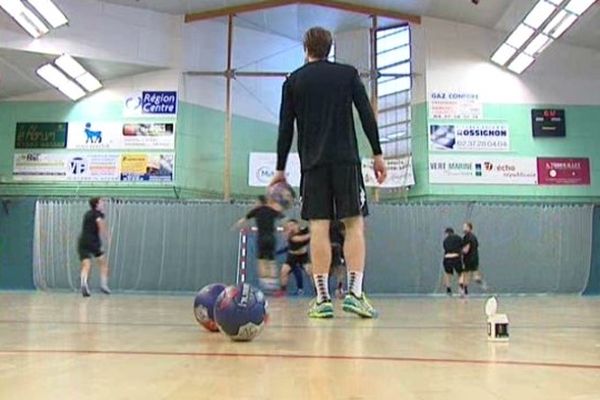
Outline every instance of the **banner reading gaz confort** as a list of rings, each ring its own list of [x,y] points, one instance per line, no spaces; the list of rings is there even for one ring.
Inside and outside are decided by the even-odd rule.
[[[414,178],[411,157],[386,160],[388,168],[388,180],[382,185],[377,184],[373,170],[373,160],[368,158],[362,159],[362,171],[366,187],[396,188],[414,185]],[[268,186],[274,176],[277,158],[276,153],[251,152],[249,158],[249,162],[248,185],[252,187],[264,187]],[[288,182],[295,187],[300,187],[301,169],[299,157],[297,153],[291,153],[288,158],[286,169],[286,174]]]

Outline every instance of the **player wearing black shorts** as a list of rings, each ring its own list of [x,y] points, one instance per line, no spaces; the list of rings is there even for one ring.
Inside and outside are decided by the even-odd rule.
[[[290,274],[294,273],[297,279],[299,294],[302,294],[303,288],[303,284],[302,273],[305,272],[310,275],[311,269],[308,247],[310,242],[310,235],[308,227],[301,229],[297,220],[291,218],[286,224],[285,229],[288,240],[287,258],[281,269],[280,278],[282,293],[286,293]]]
[[[108,244],[109,236],[105,221],[104,208],[104,202],[99,198],[93,198],[89,200],[90,211],[89,209],[83,217],[82,230],[78,240],[78,252],[81,263],[80,279],[81,285],[81,292],[84,297],[88,297],[91,295],[88,284],[88,279],[91,268],[91,261],[93,258],[97,259],[100,267],[101,277],[101,291],[106,294],[110,294],[111,292],[108,286],[109,266],[105,255],[102,249],[102,237]]]
[[[330,222],[337,219],[344,222],[346,229],[344,253],[347,261],[349,294],[344,299],[343,310],[367,318],[376,317],[376,312],[364,295],[362,286],[365,263],[364,217],[368,214],[366,194],[362,174],[352,107],[356,106],[361,123],[373,151],[375,175],[380,184],[385,180],[387,172],[380,144],[377,122],[367,94],[358,72],[355,67],[327,61],[332,44],[332,33],[316,26],[305,33],[304,42],[307,63],[291,74],[283,85],[279,127],[277,171],[271,183],[285,181],[285,169],[294,134],[294,124],[299,134],[297,145],[300,158],[302,177],[301,182],[302,218],[310,221],[311,239],[311,252],[317,296],[309,310],[309,318],[333,318],[333,308],[328,288],[328,275],[331,262],[331,247],[329,235]]]
[[[346,271],[345,270],[345,263],[343,250],[344,246],[344,242],[345,228],[343,222],[337,220],[331,222],[330,229],[330,237],[332,252],[332,259],[330,269],[330,276],[335,277],[336,281],[336,287],[335,294],[338,299],[343,299],[345,296],[344,288]]]
[[[470,222],[465,222],[463,226],[464,235],[463,238],[463,255],[464,271],[461,277],[463,285],[464,295],[468,295],[468,286],[472,278],[477,284],[481,284],[485,290],[486,285],[479,270],[479,243],[477,238],[473,232],[473,224]]]
[[[259,280],[262,288],[268,291],[273,291],[277,289],[277,274],[275,260],[276,238],[275,233],[277,220],[283,218],[280,206],[275,202],[267,200],[267,204],[261,204],[263,199],[259,197],[259,204],[250,211],[245,217],[238,221],[237,225],[242,226],[245,221],[254,219],[257,227],[257,242],[256,240]]]
[[[461,255],[463,247],[463,241],[461,237],[455,233],[452,228],[446,228],[445,233],[445,238],[443,242],[444,256],[443,260],[444,276],[444,283],[446,287],[446,293],[450,296],[452,295],[451,282],[452,277],[455,272],[460,278],[463,268]]]

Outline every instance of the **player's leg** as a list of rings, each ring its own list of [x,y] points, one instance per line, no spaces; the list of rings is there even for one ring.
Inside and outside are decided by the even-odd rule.
[[[90,292],[88,284],[89,275],[91,270],[91,259],[89,256],[85,256],[81,261],[80,280],[80,286],[83,297],[89,297],[91,293]]]
[[[292,267],[286,262],[282,266],[280,273],[280,286],[281,290],[285,293],[287,292],[287,287],[289,280],[289,276],[292,271]]]
[[[101,283],[100,288],[102,292],[106,294],[110,294],[111,292],[108,285],[109,271],[108,259],[103,253],[99,252],[97,258],[99,264],[101,277]]]
[[[303,269],[304,271],[302,264],[297,264],[295,268],[293,268],[292,273],[295,279],[296,283],[297,291],[297,295],[302,295],[304,292],[304,284]]]
[[[445,258],[443,261],[444,275],[444,283],[446,290],[447,295],[452,295],[451,282],[453,274],[453,270],[452,259]]]

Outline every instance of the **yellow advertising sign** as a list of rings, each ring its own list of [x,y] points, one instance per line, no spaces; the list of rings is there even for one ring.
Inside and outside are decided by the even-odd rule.
[[[147,172],[148,160],[148,154],[140,154],[128,153],[122,155],[121,160],[121,174],[144,174]]]

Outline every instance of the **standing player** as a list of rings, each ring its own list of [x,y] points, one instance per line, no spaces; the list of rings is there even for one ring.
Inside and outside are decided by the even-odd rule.
[[[328,287],[328,275],[331,262],[331,247],[329,235],[330,221],[338,219],[345,223],[346,233],[344,249],[348,270],[349,294],[344,298],[343,310],[367,318],[376,317],[376,312],[364,295],[362,286],[365,262],[364,216],[368,215],[367,204],[355,129],[352,104],[356,106],[362,125],[373,151],[375,175],[380,184],[385,180],[387,172],[380,145],[377,123],[365,89],[358,72],[354,67],[327,61],[332,44],[332,33],[322,28],[316,27],[308,30],[304,37],[304,47],[307,63],[291,74],[283,85],[279,127],[277,171],[271,184],[285,180],[285,169],[294,134],[294,123],[297,123],[299,152],[302,174],[301,194],[302,200],[302,218],[310,221],[311,239],[311,251],[317,295],[309,310],[309,318],[333,318],[333,308]]]
[[[460,278],[463,269],[462,260],[463,240],[460,236],[456,234],[452,228],[446,228],[445,233],[445,238],[443,242],[444,254],[443,263],[444,273],[444,283],[446,287],[446,293],[450,296],[452,295],[451,282],[454,271]],[[462,292],[462,280],[459,284]]]
[[[336,281],[336,287],[335,294],[338,299],[343,299],[345,296],[344,288],[346,271],[345,270],[345,264],[343,251],[344,243],[345,228],[343,222],[337,220],[331,222],[330,229],[330,238],[332,250],[332,258],[330,270],[330,275],[334,276]]]
[[[462,290],[464,295],[468,295],[468,286],[471,279],[474,279],[476,283],[483,285],[485,287],[481,274],[479,271],[479,243],[477,238],[473,232],[473,224],[470,222],[465,222],[463,226],[464,235],[463,238],[463,248],[462,252],[463,254],[464,270],[461,276],[463,285]]]
[[[91,262],[92,258],[96,258],[100,266],[101,280],[101,291],[106,294],[110,294],[111,292],[108,286],[109,267],[107,259],[102,249],[102,238],[107,245],[110,240],[109,233],[106,225],[104,212],[104,203],[101,199],[96,197],[89,200],[90,209],[85,214],[83,218],[82,231],[78,240],[78,252],[81,262],[80,280],[81,284],[81,292],[84,297],[88,297],[91,295],[88,284],[88,280],[91,268]]]
[[[300,229],[298,221],[294,219],[290,219],[286,224],[286,232],[288,239],[288,246],[286,262],[282,266],[280,275],[281,289],[282,294],[287,293],[287,286],[290,274],[294,272],[297,282],[298,290],[298,294],[303,294],[303,281],[302,272],[304,271],[310,275],[311,269],[308,247],[310,240],[309,228]]]
[[[258,205],[251,210],[246,216],[238,221],[236,226],[241,227],[245,221],[254,219],[258,230],[257,241],[257,254],[259,281],[262,288],[267,291],[275,291],[277,288],[277,273],[275,259],[276,235],[275,237],[276,220],[283,218],[281,207],[274,201],[267,199],[267,204],[261,204],[264,199],[259,196]]]

